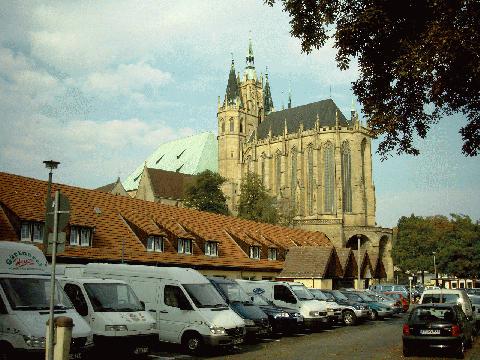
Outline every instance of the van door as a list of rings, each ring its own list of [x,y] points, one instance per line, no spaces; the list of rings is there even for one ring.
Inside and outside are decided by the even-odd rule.
[[[145,310],[149,312],[156,321],[156,329],[161,330],[159,326],[158,307],[158,297],[160,286],[160,280],[152,278],[150,279],[142,280],[138,278],[118,278],[121,280],[127,281],[141,302],[142,301],[145,305]],[[161,340],[161,334],[160,337]]]
[[[275,305],[285,307],[292,307],[292,304],[296,304],[298,302],[290,289],[290,288],[284,285],[274,285],[274,299],[273,301]]]
[[[177,343],[181,343],[181,336],[184,330],[193,323],[196,314],[191,305],[182,288],[176,284],[172,283],[167,283],[160,288],[159,295],[159,306],[158,317],[160,324],[160,328],[166,341]],[[190,308],[190,310],[186,310],[185,307]]]

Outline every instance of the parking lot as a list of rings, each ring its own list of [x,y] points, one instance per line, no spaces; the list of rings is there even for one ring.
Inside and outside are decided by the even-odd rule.
[[[371,322],[351,327],[338,327],[328,330],[285,337],[266,339],[256,343],[244,344],[230,351],[206,351],[201,358],[211,360],[230,359],[254,360],[263,359],[269,360],[292,359],[319,359],[323,358],[346,359],[403,359],[402,352],[402,326],[405,315],[396,315],[394,318]],[[195,358],[181,352],[179,347],[161,343],[155,355],[150,355],[150,359],[162,360],[191,359]],[[480,345],[478,339],[473,347],[467,350],[465,359],[480,359]],[[439,354],[428,352],[408,359],[430,359],[449,358]]]

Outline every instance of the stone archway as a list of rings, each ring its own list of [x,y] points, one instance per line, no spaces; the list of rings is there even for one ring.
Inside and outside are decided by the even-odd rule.
[[[367,251],[372,248],[373,244],[370,238],[363,234],[361,234],[360,240],[360,244],[361,250],[365,250],[366,249]],[[353,250],[358,250],[358,236],[356,235],[352,235],[348,240],[345,245],[346,248],[350,248]]]
[[[387,274],[387,279],[393,279],[394,276],[393,271],[393,261],[391,255],[392,244],[392,240],[391,236],[385,235],[380,237],[378,245],[379,252],[379,256],[384,265],[385,270]]]

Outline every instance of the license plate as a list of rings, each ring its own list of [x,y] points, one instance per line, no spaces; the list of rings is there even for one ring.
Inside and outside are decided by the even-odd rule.
[[[243,343],[243,338],[234,338],[233,340],[233,344],[239,344]]]
[[[327,312],[327,315],[330,316],[334,316],[334,312],[332,310],[331,312]]]
[[[70,353],[69,356],[69,360],[81,360],[82,358],[82,353]]]
[[[440,329],[427,329],[425,330],[420,330],[420,334],[423,335],[439,335],[440,333]]]
[[[144,354],[148,353],[149,349],[148,347],[139,347],[134,350],[134,354]]]

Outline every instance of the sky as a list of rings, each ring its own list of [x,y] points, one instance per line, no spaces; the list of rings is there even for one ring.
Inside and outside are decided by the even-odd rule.
[[[223,1],[119,1],[109,2],[87,1],[33,1],[25,2],[3,1],[0,10],[0,171],[42,179],[49,177],[42,161],[52,159],[62,162],[54,173],[54,181],[86,188],[95,188],[115,181],[119,175],[123,180],[161,143],[205,131],[216,132],[217,99],[224,96],[232,54],[238,71],[243,71],[250,35],[252,39],[257,73],[265,73],[267,66],[274,104],[277,109],[287,104],[288,89],[292,90],[293,107],[332,97],[344,114],[349,114],[353,95],[350,84],[359,75],[355,60],[347,71],[340,71],[336,66],[333,44],[307,55],[301,52],[300,40],[290,37],[289,17],[280,6],[269,7],[261,0]],[[460,213],[480,219],[480,167],[478,158],[466,158],[461,153],[461,140],[458,130],[464,122],[463,116],[457,115],[441,121],[429,134],[427,140],[418,141],[421,156],[395,155],[382,162],[377,154],[373,154],[374,179],[376,190],[376,217],[379,226],[394,227],[400,216]],[[372,148],[377,149],[378,140],[374,140]]]

